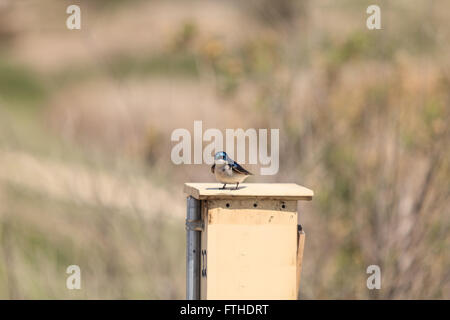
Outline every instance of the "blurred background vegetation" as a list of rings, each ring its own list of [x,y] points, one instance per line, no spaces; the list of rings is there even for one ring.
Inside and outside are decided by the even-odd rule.
[[[174,166],[170,160],[170,133],[177,128],[193,129],[193,120],[202,120],[204,128],[280,128],[280,173],[275,176],[255,177],[250,182],[295,182],[315,190],[314,201],[300,204],[300,221],[307,233],[300,298],[386,298],[450,298],[450,165],[449,161],[450,79],[450,1],[407,0],[375,1],[381,7],[382,31],[366,29],[366,9],[373,1],[348,0],[152,1],[112,1],[0,0],[0,299],[94,298],[183,299],[185,280],[184,181],[215,181],[206,165]],[[72,263],[82,267],[82,290],[66,290],[66,267]],[[78,4],[81,8],[82,29],[69,31],[65,26],[67,5]],[[382,290],[368,290],[366,268],[375,263],[382,269]]]

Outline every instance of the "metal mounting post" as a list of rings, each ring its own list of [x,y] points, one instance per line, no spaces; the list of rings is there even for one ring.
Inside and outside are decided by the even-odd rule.
[[[186,260],[186,300],[196,300],[200,299],[200,271],[201,231],[203,228],[203,224],[201,218],[201,201],[189,196],[187,200],[186,229],[187,237]]]

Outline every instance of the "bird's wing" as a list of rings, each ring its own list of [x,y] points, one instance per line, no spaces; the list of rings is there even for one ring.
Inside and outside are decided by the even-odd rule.
[[[215,165],[214,163],[211,167],[211,171],[214,175],[215,171]]]
[[[234,172],[246,175],[252,175],[252,173],[251,173],[238,164],[237,162],[233,161],[234,162],[230,164],[231,167]]]

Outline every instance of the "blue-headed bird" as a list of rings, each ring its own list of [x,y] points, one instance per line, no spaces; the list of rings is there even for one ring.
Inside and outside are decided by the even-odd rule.
[[[224,151],[215,153],[214,163],[211,168],[211,172],[214,173],[217,181],[224,184],[221,189],[225,189],[226,184],[236,184],[235,189],[238,189],[239,183],[243,182],[246,178],[252,174],[236,162],[229,157]]]

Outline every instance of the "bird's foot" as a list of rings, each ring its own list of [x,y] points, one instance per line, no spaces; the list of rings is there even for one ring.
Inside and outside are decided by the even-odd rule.
[[[237,183],[235,189],[236,191],[238,189],[239,183]]]
[[[226,185],[225,183],[222,188],[219,188],[223,190],[224,190]]]

